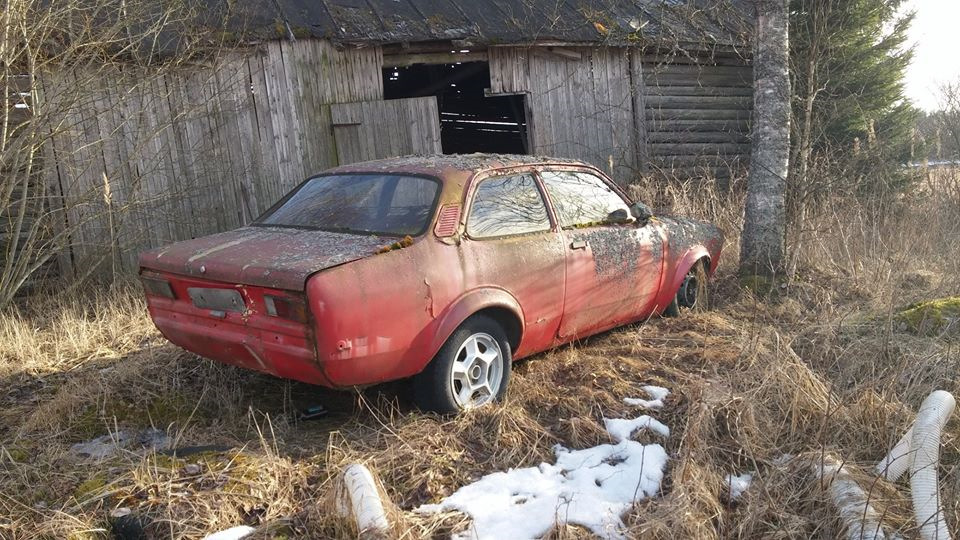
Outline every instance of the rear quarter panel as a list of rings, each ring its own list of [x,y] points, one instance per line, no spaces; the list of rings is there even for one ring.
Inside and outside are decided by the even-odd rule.
[[[314,318],[317,358],[328,379],[336,386],[350,386],[367,384],[411,376],[424,367],[423,357],[429,358],[434,336],[439,327],[438,312],[453,299],[462,287],[461,277],[456,271],[440,275],[436,269],[445,266],[444,261],[450,255],[448,247],[426,237],[409,247],[380,254],[318,273],[307,281],[307,298]]]

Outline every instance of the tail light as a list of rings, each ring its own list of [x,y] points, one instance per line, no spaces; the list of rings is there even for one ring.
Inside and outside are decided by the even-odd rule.
[[[171,286],[170,282],[165,279],[145,276],[141,276],[141,281],[145,291],[149,295],[157,296],[171,299],[175,299],[176,297]]]
[[[268,315],[286,319],[302,323],[307,323],[307,315],[305,303],[301,300],[287,297],[283,297],[271,295],[264,295],[264,299]]]

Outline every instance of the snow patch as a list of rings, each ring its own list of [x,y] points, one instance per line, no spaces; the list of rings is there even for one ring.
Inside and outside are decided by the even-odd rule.
[[[624,401],[627,405],[636,406],[646,409],[661,409],[664,405],[663,400],[670,394],[669,390],[659,386],[647,385],[640,388],[647,394],[650,399],[632,398],[624,398]]]
[[[518,540],[540,538],[556,523],[580,524],[603,538],[623,538],[621,516],[634,502],[659,494],[668,456],[660,444],[643,445],[635,441],[624,440],[614,445],[606,444],[582,450],[571,450],[558,445],[554,449],[557,459],[554,465],[542,463],[538,466],[493,473],[461,488],[438,504],[421,506],[416,511],[424,513],[458,510],[472,517],[472,527],[453,536],[455,540],[495,540],[509,538]]]
[[[745,473],[740,475],[728,474],[726,477],[726,481],[729,493],[730,499],[735,500],[739,498],[749,487],[752,481],[753,475],[749,473]]]
[[[247,526],[238,526],[214,533],[205,537],[204,540],[239,540],[255,532],[254,528]]]
[[[70,452],[81,458],[101,460],[119,453],[124,450],[146,449],[156,451],[168,448],[171,443],[170,437],[163,431],[153,428],[149,428],[139,431],[120,430],[114,433],[108,434],[83,443],[77,443],[71,446]]]
[[[670,429],[666,425],[647,415],[642,415],[634,419],[613,419],[603,418],[605,427],[613,439],[618,442],[629,440],[634,432],[641,429],[649,429],[665,437],[669,437]]]
[[[625,538],[621,516],[636,502],[659,494],[668,459],[667,453],[660,444],[642,444],[629,438],[638,429],[650,429],[665,437],[669,436],[670,428],[650,416],[644,415],[634,419],[603,419],[607,430],[615,442],[581,450],[572,450],[559,445],[555,446],[556,464],[541,463],[537,466],[492,473],[460,489],[437,504],[422,505],[414,511],[421,513],[435,513],[445,511],[459,511],[473,518],[470,528],[453,536],[453,540],[497,540],[506,538],[520,540],[540,538],[556,525],[569,524],[583,526],[602,538],[615,539]],[[648,386],[643,389],[654,401],[661,401],[670,393],[662,387]]]

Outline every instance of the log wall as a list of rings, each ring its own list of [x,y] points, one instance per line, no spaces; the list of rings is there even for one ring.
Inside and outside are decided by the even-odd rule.
[[[749,120],[752,107],[752,72],[746,60],[732,55],[688,56],[672,57],[645,55],[638,49],[614,48],[493,47],[489,53],[492,93],[525,93],[528,97],[528,112],[533,153],[577,158],[593,163],[625,182],[638,173],[659,173],[686,177],[706,174],[725,176],[749,160]]]

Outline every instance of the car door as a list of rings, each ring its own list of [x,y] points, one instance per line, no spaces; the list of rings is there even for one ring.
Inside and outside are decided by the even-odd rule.
[[[557,337],[564,341],[581,337],[637,319],[650,313],[660,287],[662,270],[662,234],[655,223],[639,224],[631,220],[628,202],[605,179],[589,171],[575,170],[545,170],[540,173],[542,181],[560,227],[564,245],[566,274],[563,311]]]
[[[562,313],[565,265],[563,244],[560,235],[551,222],[545,201],[533,174],[529,172],[517,172],[486,177],[474,182],[471,191],[464,238],[460,248],[467,262],[463,265],[466,281],[471,288],[487,287],[504,289],[520,303],[525,329],[522,349],[514,352],[519,356],[547,348],[552,344]]]

